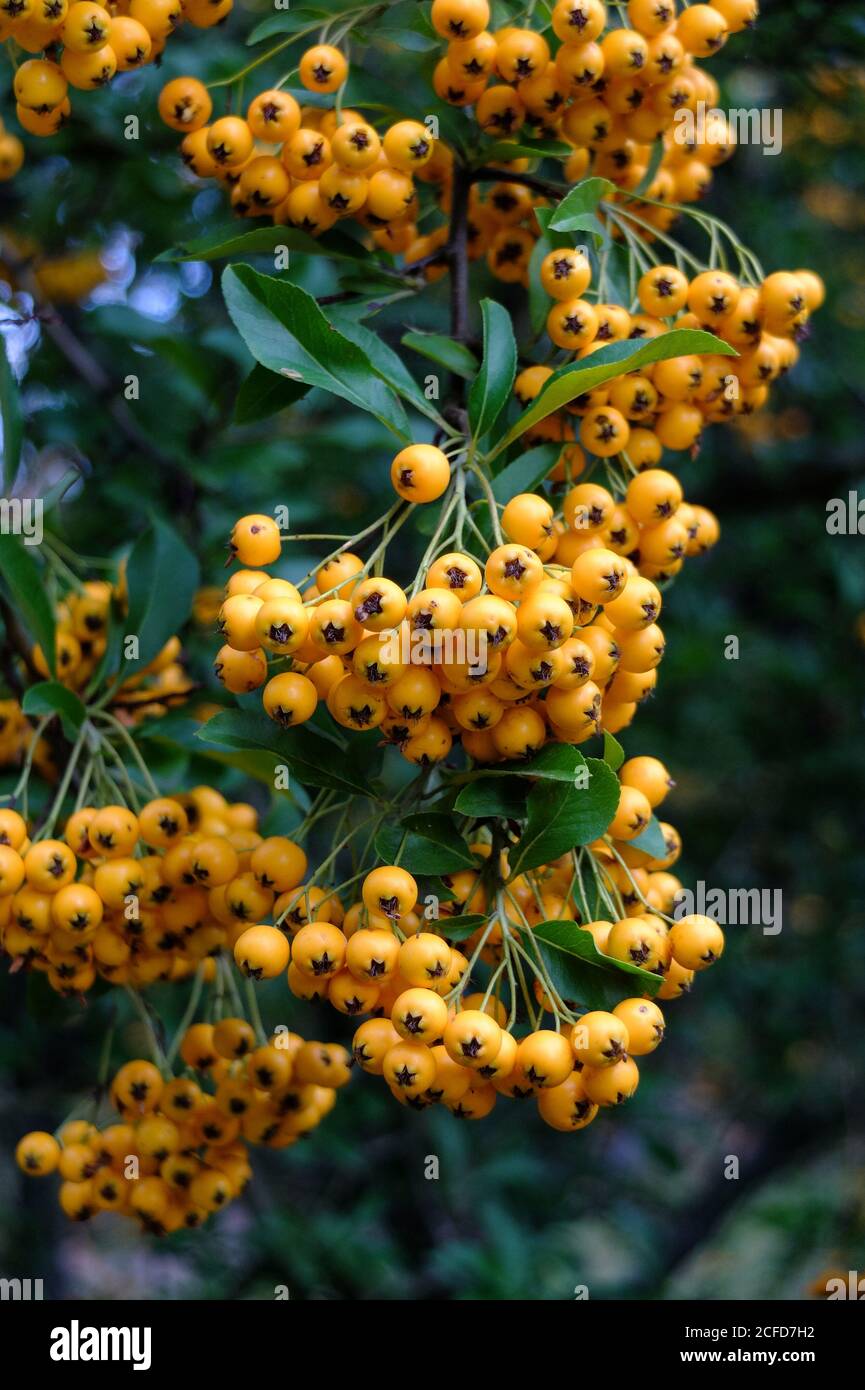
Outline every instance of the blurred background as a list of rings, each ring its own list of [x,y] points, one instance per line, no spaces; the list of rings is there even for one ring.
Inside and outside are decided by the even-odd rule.
[[[207,1230],[158,1243],[106,1218],[78,1228],[65,1224],[48,1184],[23,1182],[11,1160],[16,1139],[29,1128],[53,1128],[92,1082],[111,1001],[57,1002],[38,979],[0,978],[0,1275],[43,1278],[50,1298],[269,1298],[280,1284],[296,1299],[569,1299],[585,1284],[592,1298],[806,1298],[819,1296],[829,1274],[860,1268],[865,1257],[865,1127],[862,1019],[865,1006],[865,895],[863,843],[865,580],[861,536],[827,534],[827,503],[863,487],[861,334],[865,323],[865,18],[857,3],[767,0],[756,32],[738,35],[710,66],[722,85],[721,105],[783,108],[783,151],[778,158],[744,146],[716,176],[706,207],[732,224],[769,269],[814,267],[829,291],[795,371],[774,389],[771,409],[736,427],[707,430],[700,456],[682,469],[687,497],[713,507],[722,522],[722,543],[705,559],[692,561],[664,607],[667,648],[657,695],[622,737],[627,752],[661,756],[678,782],[663,811],[686,841],[679,872],[685,884],[782,890],[782,932],[730,928],[724,964],[668,1009],[668,1040],[646,1066],[631,1106],[570,1137],[503,1102],[480,1126],[400,1109],[373,1079],[358,1075],[314,1138],[282,1154],[259,1153],[249,1194]],[[242,66],[245,36],[261,14],[239,2],[225,27],[172,40],[160,74],[149,68],[90,98],[76,94],[76,121],[50,148],[31,140],[24,172],[0,189],[0,224],[7,280],[0,284],[0,322],[23,392],[32,446],[80,454],[87,476],[62,508],[62,537],[80,554],[113,554],[138,533],[152,510],[169,516],[200,555],[206,584],[220,584],[224,537],[237,514],[289,504],[292,529],[356,530],[379,511],[391,451],[375,423],[311,397],[296,410],[252,427],[232,424],[234,397],[251,364],[222,307],[217,264],[152,262],[165,249],[228,221],[219,193],[188,178],[172,155],[177,138],[155,120],[155,93],[164,78],[186,70],[210,78]],[[10,257],[73,258],[51,293],[62,317],[52,325],[30,320]],[[341,1037],[337,1015],[287,1000],[277,983],[264,994],[265,1020],[290,1022],[308,1036]],[[160,744],[151,757],[166,786],[213,779],[214,763]],[[439,323],[446,284],[384,313],[394,329]],[[189,664],[211,700],[212,630],[203,623],[184,634]],[[110,408],[118,375],[140,375],[135,437]],[[266,804],[241,767],[221,769],[223,790]],[[326,267],[309,262],[301,278],[318,293],[333,287]],[[298,551],[281,568],[290,579],[307,571],[316,555]],[[140,143],[123,140],[123,115],[140,114]],[[440,1157],[439,1180],[424,1178],[425,1155]],[[128,1024],[121,1045],[132,1056],[138,1025]],[[739,660],[724,659],[728,636],[739,637]],[[408,539],[401,560],[408,575],[417,541]]]

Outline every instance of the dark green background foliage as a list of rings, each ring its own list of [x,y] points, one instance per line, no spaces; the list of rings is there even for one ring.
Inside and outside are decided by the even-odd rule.
[[[575,1136],[561,1136],[505,1100],[480,1126],[400,1110],[377,1081],[358,1075],[318,1133],[287,1153],[258,1155],[250,1195],[203,1233],[158,1244],[104,1219],[84,1228],[68,1228],[54,1205],[52,1184],[23,1183],[10,1162],[15,1139],[29,1127],[52,1127],[92,1082],[112,1000],[59,1003],[38,981],[9,976],[0,982],[0,1274],[45,1277],[50,1295],[79,1297],[271,1297],[277,1284],[298,1298],[568,1299],[585,1283],[593,1296],[801,1298],[826,1268],[861,1268],[865,1230],[865,1166],[861,1026],[865,992],[865,912],[862,862],[862,679],[865,596],[862,538],[827,535],[826,502],[862,485],[861,412],[865,388],[858,346],[865,320],[863,20],[856,3],[769,2],[756,34],[737,36],[711,69],[723,82],[722,105],[783,107],[785,148],[777,159],[745,147],[717,174],[707,207],[733,224],[769,269],[811,265],[825,277],[829,295],[795,372],[774,391],[771,412],[745,433],[716,426],[684,473],[687,496],[718,511],[723,540],[709,558],[691,561],[669,596],[662,622],[669,642],[656,697],[622,738],[627,752],[662,756],[679,783],[664,812],[684,833],[683,881],[784,891],[781,935],[732,927],[725,961],[669,1012],[669,1039],[646,1066],[633,1104]],[[377,422],[318,394],[256,425],[232,425],[235,396],[252,363],[227,318],[218,283],[219,267],[153,261],[162,251],[228,222],[219,195],[180,177],[173,136],[154,117],[160,77],[188,70],[210,77],[239,67],[254,16],[240,7],[223,30],[173,40],[160,76],[149,69],[92,98],[75,95],[75,122],[49,153],[31,146],[26,170],[0,193],[0,226],[54,253],[78,245],[112,247],[126,288],[113,301],[63,311],[66,323],[110,383],[101,397],[43,324],[22,385],[31,443],[75,447],[89,463],[86,483],[54,516],[66,541],[85,554],[115,553],[139,534],[151,512],[170,518],[200,556],[206,581],[220,583],[225,535],[237,514],[289,504],[292,530],[357,530],[380,511],[393,446]],[[220,776],[227,793],[257,797],[245,775],[175,750],[163,739],[147,752],[165,786]],[[376,324],[397,347],[403,329],[444,326],[447,282],[382,310]],[[349,1034],[334,1013],[296,1004],[279,981],[264,990],[264,1016],[315,1037]],[[132,442],[111,412],[121,377],[139,374],[142,399],[129,407],[146,444]],[[412,75],[431,54],[395,48],[375,56],[405,90],[425,91]],[[320,296],[339,289],[334,270],[318,259],[296,257],[291,276]],[[187,652],[197,678],[210,687],[211,634],[187,630]],[[476,269],[472,302],[490,292],[516,310],[520,296],[494,284]],[[296,578],[317,558],[308,552],[286,555],[282,572]],[[396,579],[410,578],[419,536],[401,548]],[[122,115],[141,114],[140,142],[123,141]],[[405,364],[420,382],[429,364],[403,349]],[[425,1155],[439,1156],[440,1180],[424,1178]],[[140,1041],[131,1023],[120,1031],[128,1056]],[[739,1156],[740,1179],[724,1178],[726,1155]],[[170,1018],[178,1006],[164,988],[155,998]],[[739,638],[739,660],[723,656],[728,636]]]

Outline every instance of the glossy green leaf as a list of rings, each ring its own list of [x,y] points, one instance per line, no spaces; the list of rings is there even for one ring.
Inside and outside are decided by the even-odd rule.
[[[197,736],[204,743],[240,751],[252,748],[262,749],[271,754],[304,784],[332,789],[349,795],[374,796],[374,791],[367,771],[359,767],[345,752],[341,746],[318,733],[308,724],[298,729],[281,730],[267,715],[258,711],[226,710],[214,716],[198,731]]]
[[[475,438],[480,438],[490,430],[509,401],[517,368],[517,351],[510,314],[494,300],[484,299],[481,303],[483,327],[483,354],[480,370],[470,390],[468,403],[470,424]]]
[[[227,266],[222,279],[223,292],[230,316],[257,363],[291,380],[322,389],[375,416],[401,439],[409,439],[409,422],[399,399],[374,371],[366,354],[330,324],[314,298],[295,284],[260,274],[248,265]]]
[[[129,607],[123,635],[134,635],[138,640],[138,657],[121,661],[123,671],[129,674],[152,661],[177,630],[179,617],[189,613],[199,581],[199,564],[189,545],[164,521],[155,519],[134,545],[127,564]]]
[[[84,723],[86,716],[86,709],[79,696],[57,681],[50,680],[38,683],[29,687],[25,692],[22,701],[22,708],[25,714],[38,718],[48,714],[55,714],[60,717],[64,732],[69,739],[74,739]]]
[[[525,814],[525,804],[528,790],[524,780],[516,777],[504,778],[484,778],[468,783],[460,792],[453,807],[458,814],[477,818],[498,817],[510,819],[521,819]]]
[[[342,334],[364,351],[375,372],[405,400],[419,412],[439,423],[441,418],[433,403],[429,401],[401,358],[378,334],[337,307],[330,317]]]
[[[161,253],[155,260],[175,262],[212,260],[272,253],[279,247],[286,247],[289,252],[350,262],[363,260],[363,247],[338,230],[330,232],[322,239],[313,238],[300,230],[283,225],[261,226],[242,232],[235,223],[182,243]]]
[[[587,761],[579,749],[570,744],[551,743],[546,745],[532,758],[501,763],[473,774],[467,780],[472,784],[478,781],[484,781],[513,776],[574,784],[577,770]]]
[[[0,419],[2,423],[2,465],[0,469],[0,495],[4,494],[15,478],[19,464],[23,434],[23,423],[18,385],[9,363],[4,340],[0,336]]]
[[[289,35],[312,25],[322,25],[341,8],[347,8],[347,4],[341,5],[340,0],[334,0],[334,3],[326,7],[308,6],[291,7],[268,17],[257,24],[248,35],[245,42],[249,46],[253,46],[268,38],[281,34]]]
[[[464,914],[452,917],[441,917],[437,919],[437,925],[447,939],[453,941],[463,941],[470,937],[480,928],[485,925],[487,919],[481,914]]]
[[[397,863],[411,873],[421,875],[440,875],[475,867],[475,861],[466,844],[447,815],[423,813],[406,817],[398,823],[390,823],[382,827],[376,838],[376,851],[385,863]]]
[[[673,329],[655,338],[638,340],[632,339],[619,340],[602,347],[587,360],[571,363],[560,368],[550,377],[540,393],[487,458],[491,459],[518,439],[529,429],[579,396],[610,380],[650,363],[687,354],[714,354],[737,356],[736,350],[713,334],[697,329]]]
[[[542,783],[532,788],[527,801],[527,820],[521,839],[510,855],[511,877],[552,861],[574,847],[589,843],[603,834],[615,814],[619,799],[619,785],[615,775],[605,762],[597,759],[585,759],[589,784],[582,785],[560,781],[552,785]]]
[[[305,396],[310,388],[303,383],[293,381],[269,370],[255,362],[250,374],[242,383],[235,402],[234,419],[237,424],[249,424],[268,417],[294,404]]]
[[[660,137],[653,143],[648,165],[645,173],[633,193],[635,198],[647,192],[654,180],[660,167],[664,154],[664,141]]]
[[[428,358],[456,375],[466,379],[472,379],[478,373],[479,365],[474,353],[462,344],[444,335],[417,331],[408,331],[401,339],[403,345]]]
[[[522,932],[523,941],[530,950],[534,945],[547,967],[556,990],[564,1000],[578,1004],[587,1009],[609,1010],[624,998],[636,995],[655,995],[662,985],[662,978],[627,962],[621,962],[600,954],[591,935],[572,921],[554,920],[541,923],[531,931]]]
[[[39,644],[52,674],[55,669],[55,624],[53,611],[45,592],[41,573],[30,549],[17,536],[0,532],[0,580],[18,617],[33,639]]]
[[[654,859],[665,859],[668,852],[663,832],[657,818],[653,815],[646,829],[638,836],[628,842],[630,847],[638,850]]]
[[[560,443],[549,443],[539,445],[516,458],[492,479],[492,491],[497,501],[504,504],[518,493],[533,491],[550,473],[558,460],[562,447]]]
[[[522,136],[513,141],[507,140],[498,141],[480,152],[484,162],[489,164],[508,163],[523,157],[538,158],[566,159],[574,153],[573,147],[562,141],[553,140],[536,142]],[[508,170],[502,170],[502,179],[506,181],[508,177]]]
[[[619,742],[612,734],[604,732],[604,760],[615,773],[620,768],[625,758],[624,750]]]
[[[615,184],[604,178],[593,176],[581,181],[561,200],[549,222],[551,228],[562,231],[573,231],[577,230],[598,231],[599,227],[597,216],[597,209],[602,199],[615,191]]]

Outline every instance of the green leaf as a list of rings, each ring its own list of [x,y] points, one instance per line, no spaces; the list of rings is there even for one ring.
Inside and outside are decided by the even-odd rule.
[[[56,714],[60,716],[63,730],[67,737],[73,740],[80,730],[86,718],[86,708],[77,695],[57,681],[45,681],[31,686],[25,691],[22,701],[23,713],[41,718],[48,714]]]
[[[492,479],[492,491],[496,500],[504,504],[517,493],[533,491],[549,475],[556,463],[562,450],[562,445],[558,443],[549,443],[540,445],[516,458]]]
[[[439,917],[436,921],[437,928],[450,940],[455,941],[464,940],[471,936],[481,927],[485,925],[486,919],[483,915],[475,914],[465,914],[452,917]]]
[[[738,356],[736,350],[711,333],[695,329],[673,329],[655,338],[639,340],[627,339],[608,344],[591,355],[589,362],[570,363],[558,369],[548,380],[539,394],[506,435],[488,455],[488,461],[516,441],[530,428],[581,395],[614,378],[633,371],[646,364],[688,354],[715,354]]]
[[[523,835],[510,857],[512,878],[527,870],[550,862],[576,846],[589,843],[603,834],[615,814],[619,799],[619,785],[614,773],[602,760],[584,759],[589,775],[587,787],[561,781],[552,786],[542,784],[533,788],[527,800],[527,819]]]
[[[521,137],[518,141],[499,141],[481,151],[480,156],[484,162],[490,164],[507,163],[523,157],[540,158],[567,159],[574,152],[573,147],[562,141],[535,141]],[[502,169],[502,180],[507,181],[509,174],[507,170]]]
[[[404,818],[400,823],[384,825],[375,838],[376,851],[385,863],[397,863],[415,875],[442,875],[477,866],[468,847],[447,815],[423,813]]]
[[[393,391],[380,379],[365,353],[329,323],[313,297],[293,283],[257,273],[250,265],[228,266],[222,276],[223,291],[230,316],[257,363],[290,379],[323,389],[376,417],[401,439],[409,439],[409,426],[405,410]]]
[[[197,759],[224,767],[235,769],[264,784],[272,791],[274,784],[273,773],[277,760],[275,755],[253,749],[230,751],[206,746],[196,739],[202,725],[179,710],[136,726],[134,736],[136,743],[146,742],[149,746],[147,758],[149,766],[154,764],[153,751],[156,747],[164,757],[171,749],[187,757],[191,754]]]
[[[53,611],[43,587],[42,575],[29,550],[16,536],[0,532],[0,577],[16,611],[30,634],[40,646],[50,671],[55,672],[55,625]]]
[[[614,772],[618,771],[624,761],[625,757],[624,749],[617,739],[610,733],[604,732],[604,760]]]
[[[499,817],[510,819],[522,819],[525,815],[527,789],[522,779],[513,778],[482,778],[467,784],[460,792],[453,807],[458,814],[476,818]]]
[[[156,519],[135,543],[127,564],[129,607],[124,633],[138,637],[138,658],[124,661],[123,668],[128,675],[153,660],[173,635],[190,610],[199,581],[198,561],[189,545],[164,521]]]
[[[0,494],[4,494],[15,478],[19,464],[23,434],[23,423],[18,385],[10,366],[4,340],[0,336],[0,419],[2,423],[2,460],[0,464]]]
[[[288,34],[318,23],[324,24],[331,15],[339,10],[340,6],[339,0],[334,0],[327,9],[316,7],[300,7],[282,11],[265,19],[255,26],[245,41],[248,46],[254,46],[265,39],[278,34]]]
[[[443,335],[412,330],[404,334],[401,341],[403,345],[426,357],[455,374],[466,379],[473,379],[479,370],[477,358],[468,348],[452,339]]]
[[[434,406],[426,397],[398,354],[373,331],[350,316],[350,311],[341,312],[337,306],[332,314],[332,320],[343,334],[364,352],[378,375],[417,410],[437,423],[441,423],[441,418]]]
[[[342,261],[355,262],[363,260],[363,247],[337,230],[329,233],[323,239],[316,239],[297,229],[282,225],[257,227],[249,231],[238,231],[236,223],[163,251],[154,260],[171,262],[202,261],[271,253],[278,247],[285,247],[291,252]]]
[[[646,829],[638,836],[628,842],[630,848],[634,848],[654,859],[664,859],[668,852],[665,838],[658,819],[653,815]]]
[[[607,179],[594,176],[582,180],[562,199],[549,222],[550,227],[557,230],[568,231],[581,230],[598,231],[597,208],[602,199],[615,191],[615,185]]]
[[[516,373],[517,351],[510,314],[494,300],[484,299],[481,303],[483,326],[483,356],[480,371],[471,388],[469,395],[469,418],[474,438],[480,438],[492,428],[509,399]]]
[[[624,998],[644,994],[655,995],[662,985],[662,978],[628,962],[620,962],[599,952],[591,934],[571,921],[556,920],[543,922],[533,929],[522,933],[523,942],[530,950],[533,945],[549,970],[554,986],[563,999],[576,1002],[588,1009],[610,1009]]]
[[[237,424],[247,424],[261,420],[291,406],[308,393],[309,387],[302,383],[291,380],[267,369],[256,362],[250,374],[242,383],[235,402],[234,419]]]
[[[561,781],[574,785],[577,771],[586,761],[582,753],[572,745],[551,743],[544,746],[533,759],[505,762],[497,765],[472,778],[472,782],[515,775],[524,778],[536,778],[547,781]]]
[[[664,155],[664,141],[659,137],[653,144],[648,165],[645,173],[633,195],[635,198],[647,192],[655,178]]]
[[[373,796],[368,769],[361,771],[340,745],[316,732],[309,724],[295,730],[282,730],[266,715],[257,711],[227,710],[216,715],[200,728],[196,736],[204,743],[234,750],[261,749],[273,755],[277,762],[286,764],[302,783],[336,790],[349,795]]]
[[[406,50],[416,52],[429,52],[440,48],[442,40],[433,29],[426,15],[419,10],[414,0],[407,4],[399,3],[392,6],[383,21],[377,24],[370,34],[370,40],[386,45],[394,45]]]

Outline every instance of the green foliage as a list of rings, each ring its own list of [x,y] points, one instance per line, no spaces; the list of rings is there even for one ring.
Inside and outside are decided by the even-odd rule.
[[[735,349],[710,333],[696,329],[674,329],[655,338],[639,341],[627,339],[606,344],[591,355],[591,365],[575,362],[559,368],[545,383],[541,391],[491,453],[491,458],[514,443],[527,431],[572,401],[624,372],[630,372],[650,363],[687,354],[716,354],[737,356]]]
[[[813,263],[828,281],[829,299],[794,374],[775,388],[777,429],[709,430],[698,459],[680,461],[687,495],[716,509],[725,531],[719,552],[693,564],[664,611],[663,699],[640,708],[637,725],[604,744],[606,763],[647,750],[665,759],[680,785],[658,813],[685,831],[681,880],[784,888],[783,933],[731,929],[724,966],[688,999],[662,1004],[670,1028],[660,1054],[645,1065],[625,1135],[601,1121],[583,1135],[559,1136],[502,1102],[481,1131],[438,1114],[409,1114],[362,1076],[316,1138],[261,1163],[246,1216],[230,1229],[156,1242],[134,1263],[109,1227],[59,1232],[42,1193],[18,1199],[7,1157],[23,1127],[54,1128],[69,1096],[91,1089],[110,1009],[107,991],[59,1004],[34,973],[26,1013],[20,974],[0,978],[0,1060],[7,1103],[0,1116],[3,1269],[24,1269],[36,1249],[53,1296],[142,1297],[268,1298],[285,1281],[296,1299],[570,1300],[576,1283],[589,1283],[592,1298],[802,1297],[829,1262],[854,1263],[863,1235],[856,1167],[848,1158],[861,1138],[851,1099],[865,973],[861,904],[865,895],[857,821],[863,766],[857,637],[865,590],[857,537],[826,537],[825,500],[862,487],[857,283],[865,272],[854,192],[863,180],[855,93],[831,94],[860,38],[854,7],[791,1],[711,60],[724,108],[753,102],[785,108],[784,159],[743,146],[715,182],[706,206],[731,220],[769,268]],[[259,55],[244,46],[338,14],[332,3],[268,14],[251,36],[249,13],[237,10],[225,27],[172,40],[164,64],[76,101],[73,123],[1,190],[3,227],[49,252],[80,244],[110,246],[123,271],[105,295],[56,311],[108,381],[99,398],[40,320],[28,325],[32,346],[0,360],[7,488],[22,435],[9,361],[19,377],[27,437],[38,448],[80,448],[93,472],[56,507],[50,525],[81,555],[117,555],[158,515],[200,559],[204,583],[220,584],[226,532],[235,516],[290,501],[293,530],[355,532],[374,519],[394,444],[395,400],[418,413],[424,357],[474,382],[482,349],[479,314],[464,345],[446,332],[448,285],[409,286],[404,300],[353,238],[338,229],[313,242],[289,229],[226,223],[221,197],[181,174],[175,139],[152,115],[161,80],[185,70],[210,80]],[[224,711],[200,730],[191,717],[171,715],[135,731],[164,789],[200,778],[254,804],[283,829],[317,786],[345,797],[399,787],[393,753],[305,728],[303,741],[245,710]],[[236,258],[271,273],[273,246],[290,246],[291,269],[277,281],[315,299],[355,291],[326,315],[363,356],[355,387],[366,403],[384,377],[388,420],[252,361],[227,319],[213,265]],[[561,797],[564,818],[575,771],[555,745],[533,765],[498,766],[455,787],[457,815],[522,819],[529,798]],[[586,956],[587,934],[564,922],[564,950],[544,923],[532,935],[563,991],[586,1002],[633,989],[627,970]],[[26,548],[0,536],[0,583],[17,620],[52,660],[54,622]],[[430,57],[427,8],[410,4],[387,16],[405,91],[421,87]],[[513,459],[526,416],[504,435],[496,496],[534,488],[545,471],[535,448]],[[529,309],[476,265],[476,293],[508,302],[521,346],[540,330],[550,302],[535,291]],[[182,630],[187,663],[207,702],[221,698],[210,671],[215,635],[187,624]],[[543,233],[531,269],[552,246],[595,237],[597,221],[581,224],[583,185],[564,233],[538,208]],[[321,547],[293,541],[279,571],[297,581],[321,558]],[[140,399],[127,404],[136,436],[120,427],[113,408],[127,371],[140,377]],[[331,1036],[332,1016],[299,1004],[291,1017],[308,1036]],[[301,352],[286,325],[242,286],[290,356]],[[413,575],[420,527],[400,533],[400,576]],[[48,681],[26,697],[36,707],[77,709]],[[536,152],[524,136],[482,149],[486,161]],[[741,1183],[723,1181],[723,1156],[739,1143],[747,1158]],[[121,119],[133,99],[142,119],[141,142],[123,141]],[[283,761],[291,770],[291,793],[273,796],[272,769]],[[291,49],[255,75],[275,82],[295,59]],[[468,118],[445,109],[443,127],[465,141]],[[143,1045],[135,1025],[119,1027],[124,1056]],[[174,631],[186,604],[173,583],[167,600]],[[426,1154],[440,1155],[441,1181],[421,1180]],[[457,941],[482,925],[475,917],[447,923]],[[522,6],[498,4],[495,22],[518,21]],[[739,662],[721,656],[728,633],[740,637]],[[172,1017],[171,987],[155,986],[160,1009]],[[568,401],[587,387],[585,378],[557,388]],[[267,996],[277,1017],[285,987],[275,981]]]
[[[510,858],[512,878],[539,865],[550,863],[575,846],[588,844],[603,834],[615,813],[619,798],[619,784],[609,766],[600,759],[581,759],[577,766],[576,777],[584,768],[587,775],[586,785],[555,781],[551,787],[542,782],[533,788],[527,799],[527,818],[519,843]]]
[[[86,718],[86,709],[79,697],[57,681],[51,680],[32,685],[25,691],[22,701],[23,713],[39,718],[54,713],[59,714],[66,737],[73,740],[81,728]]]
[[[313,297],[298,286],[257,272],[247,265],[228,267],[223,276],[223,291],[230,316],[253,357],[260,365],[293,381],[320,388],[372,414],[402,439],[409,440],[408,419],[395,393],[376,375],[366,354],[330,324]]]
[[[463,838],[456,830],[450,817],[443,814],[421,813],[405,817],[397,824],[387,824],[380,829],[376,837],[376,849],[383,863],[398,864],[413,874],[424,875],[442,875],[477,866]]]
[[[523,940],[528,949],[537,951],[555,987],[563,999],[576,1004],[583,1010],[611,1010],[622,999],[632,994],[656,994],[662,983],[661,978],[630,963],[616,960],[599,952],[590,933],[568,920],[555,920],[540,923],[530,932],[523,932]]]
[[[128,562],[129,609],[126,629],[138,639],[138,656],[125,658],[125,672],[130,673],[154,659],[177,630],[178,615],[189,611],[199,580],[199,567],[196,557],[168,523],[155,517],[151,525],[135,543]]]
[[[49,669],[53,672],[55,667],[54,615],[42,584],[39,569],[28,547],[11,533],[0,532],[0,583],[8,601],[12,603],[35,641],[39,643]]]
[[[0,422],[2,422],[2,440],[3,448],[0,472],[0,495],[5,494],[5,489],[15,478],[20,458],[23,426],[18,387],[11,370],[5,346],[0,339]]]
[[[496,301],[485,299],[481,304],[483,323],[483,356],[480,369],[469,393],[469,419],[474,436],[481,439],[492,428],[510,398],[517,367],[517,349],[510,316]]]
[[[366,796],[371,791],[367,773],[371,771],[371,763],[361,769],[359,758],[346,759],[344,746],[333,738],[318,732],[306,725],[301,729],[282,730],[261,711],[244,709],[223,711],[212,717],[198,732],[197,737],[209,744],[235,750],[260,749],[272,755],[276,764],[286,764],[293,775],[306,785],[325,788],[346,794]],[[352,751],[357,754],[356,745]]]

